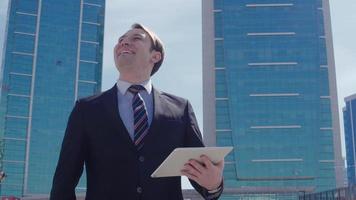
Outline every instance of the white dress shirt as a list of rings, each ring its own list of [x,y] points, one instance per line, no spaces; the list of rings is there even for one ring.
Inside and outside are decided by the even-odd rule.
[[[134,116],[132,106],[132,104],[133,94],[127,90],[133,84],[119,79],[118,80],[116,85],[118,89],[117,95],[118,97],[118,108],[120,117],[124,124],[132,140],[133,140],[134,136]],[[139,93],[143,100],[147,111],[148,117],[148,125],[150,126],[152,122],[153,116],[153,100],[152,87],[151,81],[150,79],[135,85],[141,85],[146,89],[144,90],[139,91]]]

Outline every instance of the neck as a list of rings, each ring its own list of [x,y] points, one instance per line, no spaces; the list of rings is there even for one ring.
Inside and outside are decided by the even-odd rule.
[[[133,84],[138,84],[143,82],[151,78],[149,77],[151,76],[147,76],[136,74],[128,74],[120,73],[119,79]]]
[[[142,83],[142,82],[147,80],[151,78],[150,77],[153,66],[138,67],[137,65],[135,66],[129,66],[117,67],[117,68],[119,71],[120,72],[119,79],[133,84]]]

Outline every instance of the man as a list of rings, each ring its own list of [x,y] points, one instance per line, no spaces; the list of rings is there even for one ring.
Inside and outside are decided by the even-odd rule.
[[[86,200],[112,200],[116,199],[131,200],[182,200],[181,183],[180,177],[158,178],[151,178],[150,175],[173,150],[178,147],[203,147],[202,139],[191,104],[185,99],[159,91],[152,87],[150,78],[159,68],[163,61],[164,51],[162,43],[156,35],[145,27],[139,24],[134,24],[130,30],[120,37],[118,42],[114,49],[114,57],[116,66],[120,73],[117,83],[113,88],[100,94],[77,101],[69,119],[53,183],[50,200],[70,200],[75,199],[75,188],[82,173],[85,164],[87,176],[87,187]],[[223,161],[213,165],[207,156],[202,156],[203,164],[191,159],[182,170],[182,174],[188,177],[196,190],[206,199],[217,199],[223,191],[222,179]]]

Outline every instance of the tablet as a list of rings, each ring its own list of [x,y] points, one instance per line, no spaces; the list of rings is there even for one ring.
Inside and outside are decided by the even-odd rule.
[[[216,163],[224,159],[224,158],[234,147],[194,147],[188,148],[177,148],[173,150],[170,154],[161,164],[151,175],[152,178],[164,177],[181,176],[181,171],[186,163],[191,159],[195,159],[201,161],[200,155],[206,155],[211,159],[213,163]]]

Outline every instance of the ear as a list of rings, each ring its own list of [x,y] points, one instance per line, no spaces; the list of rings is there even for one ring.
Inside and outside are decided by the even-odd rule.
[[[162,57],[161,58],[161,53],[157,51],[153,51],[153,53],[151,59],[153,63],[156,63],[160,61]]]

